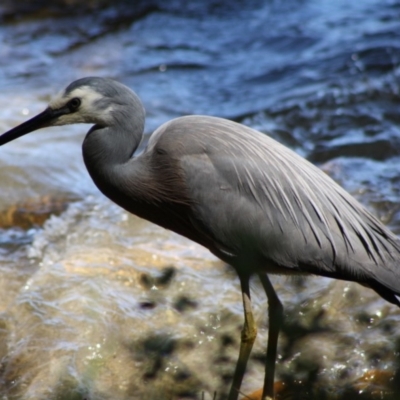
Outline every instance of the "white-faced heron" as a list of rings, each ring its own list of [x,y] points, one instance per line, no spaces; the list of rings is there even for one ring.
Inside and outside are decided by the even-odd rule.
[[[263,398],[272,399],[278,335],[282,324],[283,308],[268,278],[268,274],[313,274],[360,283],[373,289],[387,301],[399,306],[400,284],[400,240],[351,196],[323,172],[295,153],[266,135],[247,127],[225,119],[206,116],[189,116],[177,118],[164,124],[152,134],[142,155],[133,156],[143,137],[145,114],[141,101],[131,89],[113,80],[96,77],[87,77],[73,82],[57,97],[52,100],[46,110],[30,120],[3,134],[0,139],[2,145],[34,130],[51,126],[81,123],[93,124],[83,141],[83,157],[87,168],[98,189],[113,201],[131,213],[178,233],[204,246],[221,259],[235,268],[239,277],[242,291],[245,320],[241,340],[240,352],[228,400],[236,400],[256,333],[256,328],[251,307],[249,279],[252,274],[258,275],[268,298],[269,308],[269,330]]]

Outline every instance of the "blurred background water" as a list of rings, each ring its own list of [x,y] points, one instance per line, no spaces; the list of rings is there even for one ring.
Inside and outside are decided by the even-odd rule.
[[[399,235],[400,231],[400,4],[399,0],[366,0],[359,2],[316,0],[230,0],[193,0],[91,1],[57,0],[53,1],[5,0],[0,7],[0,131],[5,131],[45,108],[49,98],[74,79],[91,75],[112,77],[135,89],[147,109],[146,137],[164,121],[186,114],[209,114],[233,119],[269,134],[322,168]],[[236,274],[198,245],[123,212],[100,194],[84,169],[80,148],[87,126],[73,126],[36,132],[1,148],[0,161],[0,391],[0,399],[190,399],[211,398],[215,390],[222,399],[228,388],[237,356],[243,311]],[[286,324],[281,336],[277,378],[288,383],[308,382],[303,390],[304,398],[399,398],[400,312],[371,291],[354,284],[313,277],[298,279],[273,277],[273,282],[286,308]],[[253,294],[259,334],[243,387],[246,394],[262,386],[267,324],[267,305],[259,283],[253,282]]]

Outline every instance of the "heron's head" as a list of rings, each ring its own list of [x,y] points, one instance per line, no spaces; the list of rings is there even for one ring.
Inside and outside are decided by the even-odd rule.
[[[80,123],[87,123],[102,126],[108,126],[114,123],[122,116],[122,118],[132,118],[132,114],[141,119],[144,119],[144,109],[139,99],[134,92],[124,85],[111,79],[95,77],[86,77],[73,82],[50,101],[48,106],[43,112],[0,136],[0,146],[28,133],[46,127]]]

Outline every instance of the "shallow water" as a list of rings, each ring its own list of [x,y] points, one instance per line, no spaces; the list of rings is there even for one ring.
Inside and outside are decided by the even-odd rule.
[[[60,6],[60,11],[45,9],[9,13],[0,9],[4,19],[0,29],[0,131],[4,131],[41,111],[53,94],[72,80],[87,75],[111,76],[131,86],[141,97],[147,110],[146,136],[163,121],[185,114],[209,114],[227,117],[267,132],[320,166],[393,229],[400,234],[400,145],[399,140],[400,2],[370,0],[357,4],[341,1],[237,2],[138,2],[135,9],[124,2],[92,9],[90,13]],[[0,238],[0,336],[0,393],[3,399],[165,399],[200,398],[203,390],[210,398],[215,390],[221,396],[226,392],[237,354],[243,312],[236,274],[198,245],[125,213],[100,195],[84,169],[80,148],[86,125],[38,131],[0,149],[0,210],[32,198],[39,205],[43,196],[57,196],[70,206],[59,215],[52,215],[43,226],[2,228]],[[400,312],[369,290],[353,284],[318,278],[271,278],[286,308],[286,324],[281,337],[277,378],[303,380],[315,375],[316,384],[339,397],[369,370],[396,372],[399,368]],[[267,336],[267,305],[258,282],[253,282],[254,306],[260,333],[243,387],[245,394],[259,388],[262,381],[262,359]],[[393,389],[379,384],[377,391],[388,398]]]

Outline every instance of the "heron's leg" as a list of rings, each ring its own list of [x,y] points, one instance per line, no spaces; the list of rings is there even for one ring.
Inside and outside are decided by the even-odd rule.
[[[241,287],[244,312],[244,324],[241,336],[241,341],[239,355],[235,370],[233,379],[229,395],[227,400],[236,400],[238,397],[241,384],[245,373],[246,367],[257,333],[257,331],[252,311],[249,284],[249,276],[239,276]]]
[[[259,277],[263,286],[268,299],[269,313],[268,345],[266,359],[264,384],[262,400],[274,400],[274,378],[278,338],[283,320],[283,307],[267,275],[265,274],[259,274]]]

